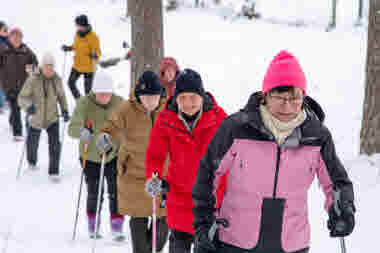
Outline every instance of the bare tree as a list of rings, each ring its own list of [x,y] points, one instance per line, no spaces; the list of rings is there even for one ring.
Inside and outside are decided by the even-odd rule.
[[[159,72],[159,68],[160,62],[164,54],[163,41],[163,13],[162,0],[156,0],[152,1],[144,0],[145,1],[137,0],[128,0],[128,7],[131,17],[132,39],[131,75],[131,88],[134,87],[139,76],[146,70],[151,70],[157,73]]]
[[[365,91],[364,108],[361,133],[360,136],[360,152],[368,154],[380,153],[380,13],[377,11],[380,10],[380,0],[369,1],[369,15],[368,38],[367,58],[366,75],[366,84]]]

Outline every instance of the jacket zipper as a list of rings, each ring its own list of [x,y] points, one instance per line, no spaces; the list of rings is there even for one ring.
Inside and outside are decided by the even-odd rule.
[[[166,125],[168,127],[178,131],[182,133],[187,134],[191,137],[193,138],[193,137],[189,132],[176,127],[174,127],[169,124],[165,122],[163,122],[163,125]]]
[[[150,116],[152,123],[152,129],[154,126],[155,121],[154,114],[154,110],[150,115]]]
[[[47,121],[47,101],[48,93],[45,80],[43,80],[43,89],[45,94],[43,95],[45,95],[44,100],[45,107],[44,110],[44,118],[43,122],[46,123]]]
[[[277,157],[276,166],[275,177],[274,186],[273,195],[273,199],[276,199],[276,197],[278,181],[279,167],[280,163],[281,151],[281,147],[277,145]]]

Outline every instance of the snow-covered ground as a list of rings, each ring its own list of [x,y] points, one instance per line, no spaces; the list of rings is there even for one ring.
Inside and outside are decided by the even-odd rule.
[[[279,24],[270,24],[262,20],[250,21],[243,19],[232,21],[224,21],[216,8],[208,9],[197,9],[185,8],[165,14],[165,55],[176,57],[181,67],[189,67],[198,70],[202,75],[206,88],[214,93],[219,103],[231,114],[243,106],[251,93],[259,89],[267,66],[274,55],[281,49],[288,49],[298,57],[308,78],[309,94],[321,103],[327,113],[326,124],[333,134],[338,152],[355,184],[358,211],[356,231],[346,240],[349,253],[376,252],[377,227],[380,227],[378,196],[380,157],[358,156],[365,74],[365,64],[367,35],[365,27],[352,27],[356,17],[356,2],[338,1],[338,29],[330,33],[323,32],[328,20],[329,0],[306,2],[299,0],[261,0],[259,10],[265,16],[287,21],[300,18],[311,25],[297,28]],[[0,115],[0,149],[3,157],[0,167],[0,247],[2,253],[45,252],[90,252],[91,243],[87,238],[87,232],[84,197],[81,206],[78,239],[74,243],[70,241],[74,219],[81,172],[78,160],[77,143],[69,137],[65,138],[61,171],[64,179],[61,184],[51,184],[47,178],[47,135],[43,134],[41,140],[39,165],[42,170],[35,172],[23,171],[21,179],[16,182],[16,171],[24,143],[11,142],[6,115]],[[62,44],[72,42],[74,33],[74,16],[83,13],[87,13],[96,32],[100,37],[103,53],[107,56],[117,56],[123,53],[122,40],[130,41],[130,24],[121,20],[120,16],[125,12],[125,1],[75,0],[57,1],[35,0],[8,1],[0,10],[1,17],[13,26],[19,26],[24,30],[25,40],[40,56],[46,51],[53,51],[57,58],[57,71],[67,79],[72,61],[68,56],[63,74],[64,55],[59,49]],[[324,252],[339,252],[339,240],[329,238],[326,226],[327,216],[323,209],[324,197],[316,182],[310,190],[310,219],[312,230],[311,253]],[[129,63],[125,62],[109,70],[114,77],[118,93],[127,97],[129,86]],[[98,252],[131,252],[131,245],[116,246],[103,241],[98,242]],[[102,229],[105,235],[109,232],[108,219],[108,208],[104,208]],[[66,89],[72,112],[74,102],[68,89]]]

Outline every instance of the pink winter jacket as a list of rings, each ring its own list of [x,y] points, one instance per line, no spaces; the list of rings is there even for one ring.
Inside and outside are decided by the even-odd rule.
[[[219,226],[219,240],[228,245],[240,248],[254,250],[251,252],[269,252],[274,253],[295,252],[308,248],[310,239],[310,228],[308,220],[307,192],[316,175],[326,196],[325,208],[328,209],[332,203],[332,185],[338,186],[345,200],[353,201],[353,188],[345,170],[336,155],[332,138],[328,130],[322,123],[324,116],[318,104],[308,96],[305,101],[305,108],[307,115],[306,121],[291,134],[281,146],[277,145],[273,136],[263,125],[259,111],[259,106],[262,98],[260,93],[255,93],[251,98],[246,108],[224,120],[221,126],[210,143],[208,151],[201,161],[195,185],[193,189],[194,213],[195,217],[194,226],[196,230],[213,219],[226,219],[229,223],[228,227]],[[221,176],[228,171],[226,191],[220,209],[216,210],[213,206],[215,202],[215,190],[219,183]]]

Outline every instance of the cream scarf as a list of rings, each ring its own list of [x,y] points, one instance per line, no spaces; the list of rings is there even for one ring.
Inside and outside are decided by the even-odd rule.
[[[271,132],[274,136],[278,144],[281,145],[284,143],[286,138],[291,135],[294,129],[299,126],[305,121],[306,117],[306,113],[303,109],[295,119],[289,122],[283,122],[279,120],[272,116],[272,115],[268,110],[265,105],[260,105],[260,113],[264,124],[267,129],[271,131]]]

